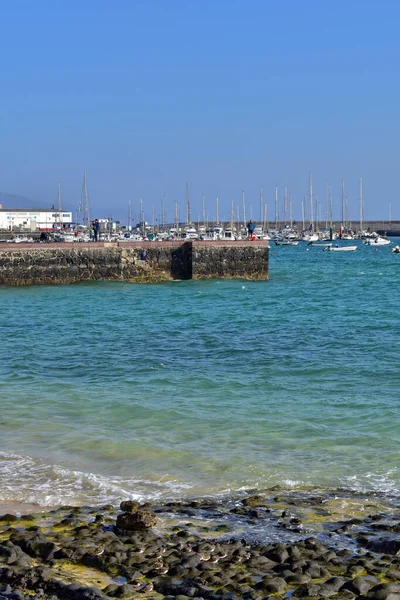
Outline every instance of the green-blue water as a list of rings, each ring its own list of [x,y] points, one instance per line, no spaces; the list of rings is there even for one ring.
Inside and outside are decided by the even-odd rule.
[[[252,282],[219,280],[148,285],[106,282],[52,287],[0,288],[1,315],[0,320],[0,499],[37,502],[41,504],[117,502],[128,497],[150,498],[213,495],[276,484],[381,491],[400,496],[400,394],[399,257],[386,246],[378,251],[360,245],[355,253],[331,253],[301,245],[294,247],[271,247],[269,282]]]

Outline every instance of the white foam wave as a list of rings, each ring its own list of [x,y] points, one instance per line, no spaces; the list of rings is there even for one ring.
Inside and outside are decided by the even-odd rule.
[[[303,480],[286,476],[279,479],[279,473],[258,475],[230,481],[220,481],[219,485],[199,486],[197,482],[186,482],[170,476],[153,473],[143,474],[137,477],[123,477],[71,469],[64,466],[47,464],[44,460],[7,452],[0,452],[0,500],[7,502],[20,502],[39,505],[45,507],[67,504],[79,505],[86,504],[94,505],[111,504],[118,505],[121,500],[134,499],[139,501],[150,500],[180,499],[197,496],[216,497],[239,494],[250,489],[264,489],[277,484],[288,490],[321,487],[325,489],[348,491],[362,494],[377,493],[400,498],[399,469],[392,469],[380,474],[374,473],[359,474],[346,477],[337,477],[330,481],[319,478],[313,481],[310,476]]]
[[[56,465],[50,465],[41,460],[12,453],[0,452],[0,499],[9,502],[20,502],[36,504],[46,507],[64,504],[91,504],[98,505],[108,503],[117,505],[121,500],[130,499],[141,501],[145,499],[154,499],[181,495],[192,487],[186,483],[165,477],[149,476],[149,478],[124,478],[116,476],[106,476],[96,473],[87,473]]]

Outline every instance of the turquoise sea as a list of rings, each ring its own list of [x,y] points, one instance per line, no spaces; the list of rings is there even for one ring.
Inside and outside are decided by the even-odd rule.
[[[270,280],[262,283],[237,280],[194,281],[149,285],[109,282],[21,288],[0,287],[0,500],[34,502],[44,505],[116,503],[125,498],[152,499],[234,494],[240,491],[280,484],[286,488],[318,487],[366,492],[378,491],[400,498],[400,350],[399,287],[400,255],[392,254],[390,246],[375,249],[359,245],[357,252],[333,253],[301,244],[295,247],[270,247]]]

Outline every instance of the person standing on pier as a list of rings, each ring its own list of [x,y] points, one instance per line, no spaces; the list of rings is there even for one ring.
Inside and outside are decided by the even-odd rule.
[[[99,234],[100,224],[98,219],[94,219],[96,220],[93,222],[94,242],[98,242]]]
[[[250,221],[247,223],[248,237],[249,240],[252,240],[254,232],[256,226],[254,222],[253,222],[251,218]]]

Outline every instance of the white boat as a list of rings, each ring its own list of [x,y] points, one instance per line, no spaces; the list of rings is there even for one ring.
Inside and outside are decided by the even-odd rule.
[[[332,243],[330,242],[309,242],[308,244],[309,246],[318,247],[322,247],[327,248],[332,246]]]
[[[378,235],[378,236],[374,237],[376,238],[365,240],[364,244],[370,246],[381,246],[390,245],[391,241],[384,237]]]
[[[184,230],[185,238],[183,239],[190,240],[196,240],[199,238],[198,234],[196,230],[193,226],[187,226]]]
[[[7,242],[16,243],[29,243],[33,242],[33,238],[31,236],[21,235],[17,235],[12,238],[14,239],[6,240]]]
[[[224,231],[222,226],[217,225],[213,227],[213,231],[214,231],[216,235],[216,239],[221,240],[219,239],[223,239],[223,231]]]
[[[299,244],[299,241],[297,240],[283,239],[277,239],[275,240],[274,240],[276,245],[287,246],[294,246]]]
[[[357,250],[357,246],[356,245],[352,246],[333,246],[331,245],[326,247],[322,250],[327,251],[333,251],[337,252],[342,251],[353,251]]]
[[[232,229],[225,229],[223,232],[223,236],[222,238],[223,240],[232,241],[236,240],[236,234],[234,230]]]
[[[303,241],[310,242],[314,242],[319,240],[319,237],[317,233],[312,233],[304,235],[303,240]]]
[[[398,245],[392,248],[392,253],[400,253],[400,246]]]
[[[73,234],[75,233],[65,233],[61,236],[61,241],[71,243],[76,241],[77,238],[78,237]]]
[[[216,241],[220,239],[216,231],[213,230],[215,229],[209,229],[199,238],[203,241]]]

